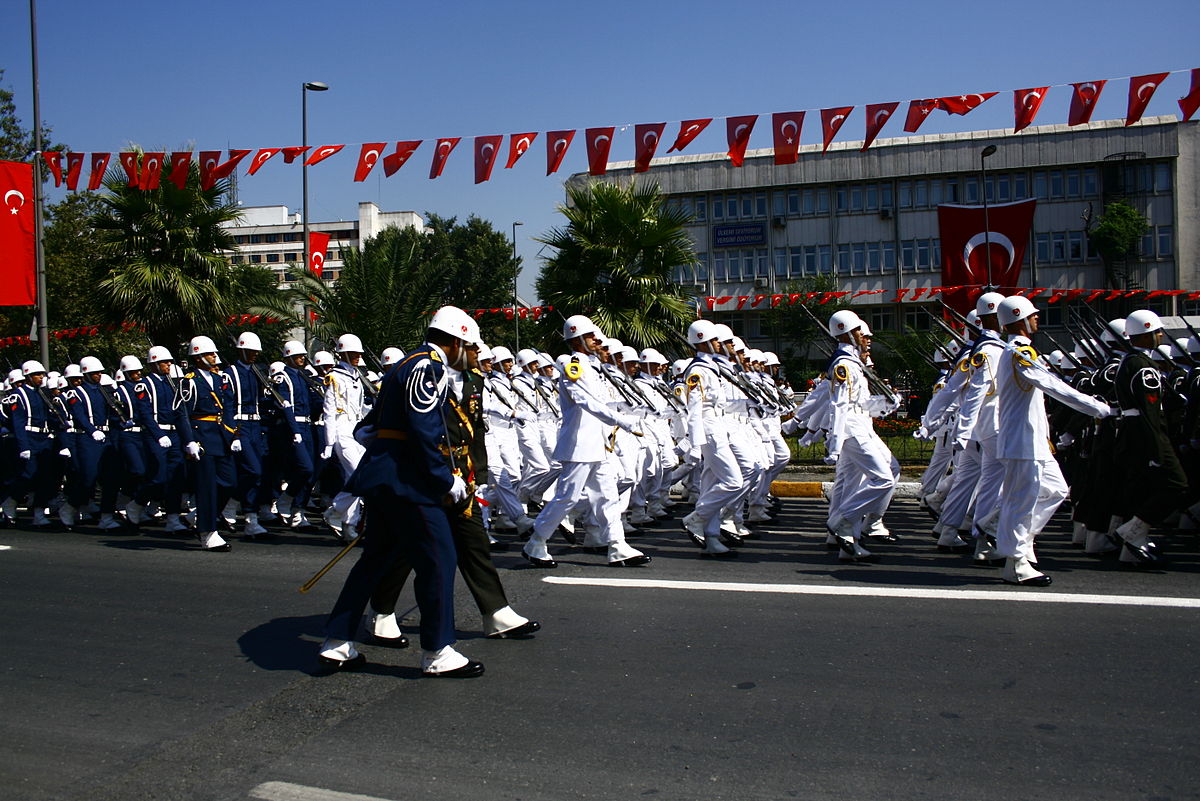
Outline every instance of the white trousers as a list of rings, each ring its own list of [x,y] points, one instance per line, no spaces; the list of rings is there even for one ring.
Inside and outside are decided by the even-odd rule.
[[[1003,557],[1025,557],[1034,561],[1034,538],[1049,521],[1057,508],[1068,495],[1068,487],[1056,460],[1003,459],[1004,479],[996,531],[997,551]]]
[[[889,504],[896,485],[896,479],[892,468],[893,456],[881,439],[872,433],[865,436],[851,436],[846,439],[837,464],[836,476],[845,475],[845,484],[839,496],[836,514],[855,524],[856,531],[864,515],[883,515]]]
[[[485,441],[488,459],[488,484],[491,500],[510,521],[517,521],[524,515],[524,511],[518,499],[516,485],[521,475],[520,448],[516,432],[510,427],[493,426],[486,434]]]
[[[593,513],[602,538],[609,548],[609,561],[637,556],[640,552],[627,545],[620,520],[621,511],[614,466],[609,459],[599,462],[564,462],[556,486],[554,497],[544,506],[536,519],[527,548],[528,552],[536,558],[549,558],[544,546],[557,527],[581,500],[586,500]]]

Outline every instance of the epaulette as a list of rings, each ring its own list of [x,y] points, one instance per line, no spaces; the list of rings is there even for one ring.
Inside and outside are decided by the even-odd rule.
[[[571,361],[565,365],[564,372],[567,378],[574,382],[578,381],[582,377],[583,371],[583,366],[577,357],[572,357]]]
[[[846,382],[849,377],[849,372],[845,364],[839,364],[834,367],[833,374],[834,378],[840,382]]]
[[[1015,348],[1015,352],[1018,359],[1026,366],[1031,366],[1038,361],[1039,356],[1035,349],[1030,345],[1022,345]]]
[[[987,356],[984,352],[980,351],[972,355],[970,362],[972,366],[977,368],[983,366],[987,361]]]
[[[189,372],[184,375],[184,378],[190,380],[194,380],[195,376],[195,372]]]

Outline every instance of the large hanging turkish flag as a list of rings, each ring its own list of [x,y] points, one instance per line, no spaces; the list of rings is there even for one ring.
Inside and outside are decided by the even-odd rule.
[[[325,256],[330,238],[330,233],[311,231],[309,235],[308,254],[308,263],[309,269],[318,279],[322,277],[325,260]]]
[[[1036,200],[1030,199],[1011,203],[989,204],[986,210],[980,205],[938,205],[938,218],[942,255],[942,285],[955,287],[965,285],[1003,287],[1014,287],[1019,285],[1021,267],[1032,224]],[[965,314],[969,309],[968,292],[948,294],[947,302]]]
[[[36,303],[35,282],[36,266],[35,255],[33,167],[27,163],[0,161],[0,268],[0,305],[32,305]]]

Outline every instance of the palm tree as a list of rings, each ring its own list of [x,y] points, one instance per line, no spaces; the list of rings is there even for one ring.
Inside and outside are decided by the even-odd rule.
[[[678,339],[678,334],[696,317],[688,294],[672,280],[672,272],[677,266],[694,264],[696,260],[692,241],[684,228],[690,220],[685,213],[665,208],[665,199],[656,185],[598,183],[568,189],[568,204],[559,209],[567,219],[567,226],[553,229],[538,240],[557,251],[546,260],[536,285],[541,299],[566,315],[585,313],[606,333],[636,347],[661,346]]]
[[[208,189],[201,188],[198,165],[191,163],[187,180],[182,189],[166,179],[172,168],[170,157],[163,165],[163,179],[158,189],[146,190],[128,186],[125,174],[115,167],[105,175],[103,209],[93,218],[108,275],[99,283],[100,293],[118,318],[142,325],[156,342],[180,343],[198,331],[213,331],[221,318],[241,309],[230,309],[230,301],[239,294],[226,253],[236,248],[234,237],[222,224],[236,220],[241,214],[228,197],[229,182],[223,179]]]

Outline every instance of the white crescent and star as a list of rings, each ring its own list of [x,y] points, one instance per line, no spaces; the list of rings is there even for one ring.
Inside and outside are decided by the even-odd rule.
[[[338,151],[338,148],[331,146],[324,146],[316,151],[315,157],[322,159],[327,157]]]
[[[646,131],[642,138],[643,144],[649,147],[653,147],[657,144],[659,137],[655,131]]]
[[[25,196],[19,191],[14,189],[6,192],[4,196],[4,205],[9,206],[12,214],[17,214],[24,204],[26,200]],[[10,206],[9,199],[13,196],[19,199],[19,203],[15,206]]]
[[[1157,86],[1156,82],[1148,82],[1139,86],[1139,87],[1136,93],[1139,100],[1145,101],[1146,99],[1143,93],[1146,89],[1150,89],[1152,93]]]
[[[750,125],[744,124],[740,124],[735,128],[734,135],[734,139],[740,139],[742,131],[748,129]]]
[[[518,154],[523,154],[531,144],[529,137],[522,137],[517,141],[516,150]]]
[[[595,137],[592,143],[594,147],[599,147],[602,140],[603,141],[610,141],[610,137],[602,134]]]
[[[363,157],[363,162],[369,166],[374,166],[380,156],[380,150],[376,149],[370,149]]]
[[[976,234],[969,239],[964,247],[963,256],[964,261],[969,267],[971,253],[976,248],[986,243],[998,245],[1006,250],[1008,254],[1008,263],[1007,268],[1011,268],[1015,259],[1015,248],[1011,240],[1003,234],[995,231],[985,231]]]
[[[559,139],[554,142],[554,148],[555,152],[562,152],[567,147],[567,141],[564,137]]]
[[[1026,109],[1032,109],[1031,100],[1032,99],[1040,100],[1042,96],[1040,92],[1036,91],[1030,91],[1025,94],[1022,101],[1023,104]]]
[[[1096,84],[1088,82],[1080,85],[1077,90],[1079,95],[1084,102],[1089,104],[1093,101],[1094,97],[1097,92]]]
[[[441,141],[437,148],[439,155],[442,151],[442,148],[446,148],[447,155],[450,152],[451,146],[450,142],[446,141]]]
[[[881,124],[881,118],[882,116],[884,123],[890,116],[892,112],[886,109],[881,109],[876,112],[874,116],[874,120],[877,125]]]
[[[687,137],[691,135],[694,131],[698,132],[700,129],[699,125],[694,124],[689,126],[684,132],[684,136]]]
[[[494,154],[495,146],[489,142],[482,145],[480,149],[480,152],[486,162],[490,162]]]
[[[841,125],[845,119],[845,115],[841,114],[837,114],[832,117],[830,121],[830,128],[836,131]]]
[[[257,169],[263,165],[274,153],[267,151],[262,151],[256,155],[251,166],[255,169]]]
[[[786,138],[786,142],[790,145],[793,141],[793,136],[797,133],[799,129],[795,121],[789,119],[780,125],[780,133]],[[787,133],[789,126],[792,130],[792,134]],[[737,136],[738,132],[735,132],[735,139]]]

